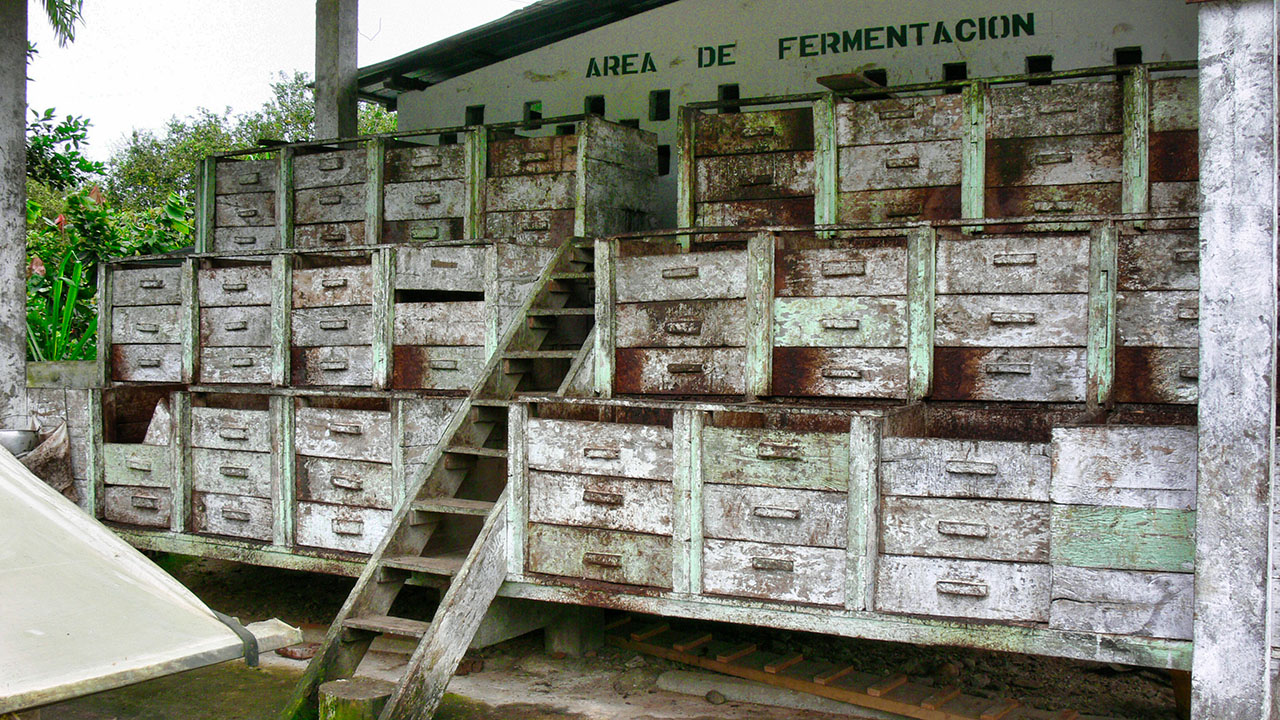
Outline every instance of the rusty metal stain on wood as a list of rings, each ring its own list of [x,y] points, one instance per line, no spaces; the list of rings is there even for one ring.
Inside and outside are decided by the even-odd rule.
[[[1199,177],[1199,133],[1195,130],[1153,132],[1150,137],[1149,158],[1150,177],[1153,182],[1174,182],[1197,181]]]
[[[1196,349],[1176,348],[1122,347],[1116,349],[1116,377],[1114,396],[1116,402],[1129,403],[1165,403],[1194,404],[1198,397],[1199,365],[1199,354]]]
[[[1031,138],[993,139],[988,141],[986,182],[989,187],[1010,187],[1036,185],[1067,185],[1093,183],[1118,183],[1121,179],[1121,137],[1117,134],[1102,135]]]
[[[961,218],[961,185],[950,185],[941,187],[901,188],[838,193],[838,222],[844,223],[912,221],[917,220],[946,220]]]
[[[773,389],[775,394],[785,396],[829,396],[883,398],[905,398],[907,391],[907,351],[903,349],[860,348],[785,348],[774,348],[774,364]]]
[[[791,109],[712,115],[698,114],[694,123],[694,147],[696,155],[710,155],[769,152],[789,150],[810,150],[814,149],[813,112],[811,106]]]

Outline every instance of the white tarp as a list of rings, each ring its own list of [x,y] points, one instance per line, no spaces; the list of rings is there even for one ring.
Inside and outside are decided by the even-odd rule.
[[[243,656],[243,641],[191,592],[121,539],[36,478],[9,453],[0,448],[0,715]],[[264,651],[302,641],[298,631],[274,620],[249,626]]]

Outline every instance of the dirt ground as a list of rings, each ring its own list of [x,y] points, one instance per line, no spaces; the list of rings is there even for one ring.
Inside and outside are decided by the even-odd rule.
[[[722,624],[713,629],[719,639],[748,638],[768,652],[800,652],[809,657],[848,662],[861,671],[881,674],[904,673],[925,684],[956,684],[969,694],[1020,699],[1027,706],[1044,709],[1074,709],[1083,714],[1135,720],[1168,720],[1176,717],[1169,674],[1146,669],[982,651],[853,640]],[[684,666],[606,646],[592,658],[550,658],[542,653],[540,634],[534,633],[472,654],[484,662],[482,671],[454,681],[449,691],[502,702],[495,706],[451,694],[436,717],[441,720],[580,718],[650,717],[767,719],[773,712],[739,703],[713,705],[701,697],[677,696],[654,689],[659,674]],[[274,658],[256,670],[234,662],[46,708],[41,720],[196,720],[272,718],[285,701],[305,663]],[[322,633],[352,587],[353,579],[164,555],[160,563],[212,607],[249,622],[273,617],[308,628],[309,637]],[[428,618],[435,600],[431,591],[420,591],[397,603],[395,612]],[[394,678],[403,655],[384,655],[366,662],[373,674]],[[791,710],[776,716],[782,718],[827,718],[835,716]]]

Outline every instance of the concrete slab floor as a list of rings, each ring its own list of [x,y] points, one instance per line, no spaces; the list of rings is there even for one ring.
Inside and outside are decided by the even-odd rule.
[[[865,715],[837,714],[729,701],[715,706],[702,697],[657,690],[657,680],[666,668],[653,659],[634,660],[622,671],[591,658],[551,658],[517,640],[513,651],[486,658],[484,671],[454,678],[436,720],[533,720],[554,719],[593,720],[844,720]],[[261,668],[249,668],[241,662],[227,663],[43,708],[42,720],[272,720],[283,705],[306,664],[271,653],[263,656]],[[399,652],[369,652],[358,674],[393,681],[398,678],[408,656]]]

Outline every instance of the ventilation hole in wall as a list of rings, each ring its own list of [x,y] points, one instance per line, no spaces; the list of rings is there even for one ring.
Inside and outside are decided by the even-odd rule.
[[[944,63],[943,68],[943,79],[947,81],[960,80],[966,80],[968,77],[967,62],[958,62],[956,63]],[[960,93],[962,89],[959,87],[955,87],[945,90],[949,94],[955,94]]]
[[[649,121],[664,121],[670,118],[670,90],[655,90],[650,92],[649,97]]]
[[[562,136],[575,134],[576,130],[576,126],[571,123],[567,124],[563,124],[557,125],[555,130],[556,134]]]
[[[658,160],[658,176],[664,176],[669,175],[671,170],[671,146],[666,144],[657,146]]]
[[[523,106],[523,113],[522,117],[524,121],[532,121],[541,120],[543,116],[542,111],[542,105],[541,101],[526,101]]]
[[[598,115],[603,117],[606,112],[606,101],[604,96],[600,95],[593,95],[584,97],[584,113]]]
[[[440,133],[438,141],[438,145],[453,145],[458,143],[458,135],[455,133]]]
[[[736,83],[719,85],[717,92],[717,100],[722,101],[735,101],[740,99],[740,86]],[[720,108],[718,112],[729,114],[739,112],[740,108],[736,105],[727,105]]]
[[[474,105],[465,107],[464,125],[480,125],[484,124],[485,110],[485,105]]]
[[[619,124],[628,127],[632,128],[639,129],[640,125],[640,120],[637,118],[632,118],[628,119],[622,119],[618,121]]]
[[[1026,56],[1026,71],[1028,74],[1053,72],[1053,56],[1049,55]],[[1041,80],[1032,80],[1027,83],[1032,86],[1049,85],[1051,81],[1047,79]]]

